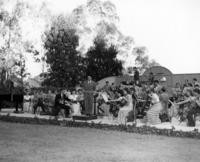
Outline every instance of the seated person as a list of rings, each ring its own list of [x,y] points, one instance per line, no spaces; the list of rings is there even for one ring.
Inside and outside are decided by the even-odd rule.
[[[118,115],[118,120],[119,124],[126,124],[128,115],[131,110],[133,110],[132,97],[129,90],[127,88],[123,90],[123,95],[116,99],[108,101],[111,102],[116,102],[120,103]]]
[[[70,111],[70,105],[67,103],[69,99],[67,97],[65,94],[65,90],[58,90],[60,91],[56,94],[55,99],[54,106],[52,110],[52,115],[54,116],[58,116],[59,113],[63,108],[64,112],[65,117],[67,117],[71,114],[69,113]]]
[[[110,98],[109,94],[105,91],[102,89],[98,94],[97,98],[96,99],[98,111],[98,113],[102,113],[100,114],[107,116],[109,115],[109,111],[110,107],[108,103],[107,103]]]
[[[85,109],[84,104],[84,94],[82,89],[78,89],[77,97],[77,101],[80,103],[81,109],[82,114],[83,113]]]
[[[80,104],[77,99],[78,97],[78,95],[77,95],[75,90],[73,90],[71,95],[68,96],[68,97],[71,101],[72,102],[71,107],[71,111],[72,111],[71,115],[73,116],[77,115],[81,115],[81,108]]]
[[[129,90],[128,89],[124,89],[123,92],[123,98],[122,102],[124,102],[124,105],[121,107],[120,108],[118,114],[118,120],[119,124],[126,124],[127,120],[127,118],[129,114],[133,109],[133,106],[132,95],[131,95]]]
[[[195,89],[192,91],[193,90],[188,90],[187,95],[188,93],[188,97],[183,101],[176,103],[174,104],[181,106],[179,105],[188,104],[187,113],[186,111],[187,125],[190,126],[195,126],[196,115],[200,113],[200,91],[199,89]]]
[[[53,107],[55,103],[54,104],[55,100],[55,96],[57,96],[50,90],[49,89],[47,96],[46,94],[47,103],[48,107],[52,107],[51,108]]]
[[[116,91],[114,95],[116,95],[113,97],[117,99],[113,100],[108,100],[108,102],[110,106],[110,110],[109,111],[113,116],[114,118],[118,117],[118,113],[121,106],[124,106],[122,104],[124,103],[120,102],[123,100],[122,94],[123,92],[120,93],[119,91]]]

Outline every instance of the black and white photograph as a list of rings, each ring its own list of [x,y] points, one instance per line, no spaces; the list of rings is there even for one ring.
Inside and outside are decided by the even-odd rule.
[[[200,28],[200,0],[194,0],[48,0],[0,0],[0,162],[200,162]]]

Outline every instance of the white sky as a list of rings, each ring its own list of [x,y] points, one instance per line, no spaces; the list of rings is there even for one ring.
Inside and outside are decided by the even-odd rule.
[[[199,63],[200,61],[200,1],[198,0],[109,0],[116,5],[117,11],[120,18],[120,28],[123,33],[131,36],[134,38],[136,45],[140,45],[145,46],[148,48],[150,58],[154,59],[163,66],[169,69],[174,73],[199,73],[200,67]],[[50,4],[51,10],[56,13],[64,12],[68,13],[81,4],[85,4],[87,0],[47,0]]]

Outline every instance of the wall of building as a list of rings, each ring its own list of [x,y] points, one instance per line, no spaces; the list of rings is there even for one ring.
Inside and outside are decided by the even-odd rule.
[[[193,83],[193,78],[196,78],[200,83],[200,73],[181,74],[176,74],[170,73],[172,72],[167,69],[163,67],[159,66],[157,67],[153,67],[149,69],[141,76],[141,80],[143,81],[147,81],[150,72],[153,72],[156,80],[160,80],[163,77],[165,77],[167,81],[164,83],[162,83],[164,86],[169,88],[170,89],[175,86],[176,83],[178,82],[182,84],[184,84],[187,79],[190,83]],[[106,81],[109,81],[110,84],[113,83],[116,85],[120,84],[120,82],[125,81],[131,81],[133,80],[133,76],[125,75],[121,76],[116,76],[105,78],[99,81],[98,84],[98,88],[100,88],[104,86]]]
[[[173,74],[173,85],[174,87],[177,82],[178,82],[182,84],[184,84],[187,79],[191,84],[194,77],[195,78],[200,82],[200,73],[192,73],[190,74]]]

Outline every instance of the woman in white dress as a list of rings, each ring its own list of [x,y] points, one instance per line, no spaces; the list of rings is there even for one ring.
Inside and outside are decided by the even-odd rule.
[[[30,108],[31,104],[31,97],[27,91],[25,95],[24,94],[23,108],[24,112],[30,112],[31,110],[30,111],[31,107]]]
[[[159,115],[162,109],[162,105],[159,99],[159,97],[156,93],[152,92],[151,95],[151,100],[152,104],[150,108],[147,112],[147,124],[149,125],[153,125],[160,124],[161,122],[160,117],[159,119]]]
[[[123,96],[122,101],[124,100],[126,104],[122,107],[120,109],[118,113],[118,120],[119,124],[126,124],[128,115],[129,115],[130,111],[134,110],[133,109],[133,102],[132,97],[128,89],[124,89],[123,92]]]
[[[75,90],[71,92],[73,93],[70,95],[69,94],[69,98],[72,102],[72,103],[71,107],[72,111],[71,115],[73,116],[77,115],[81,115],[81,108],[80,103],[76,100],[78,99],[78,95],[77,95]]]

